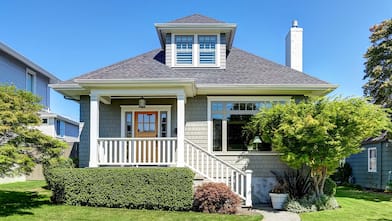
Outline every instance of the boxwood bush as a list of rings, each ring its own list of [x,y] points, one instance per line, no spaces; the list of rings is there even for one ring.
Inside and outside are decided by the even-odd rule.
[[[80,168],[64,169],[56,168],[51,170],[47,179],[53,193],[52,200],[55,203],[64,203],[70,205],[76,205],[102,207],[134,208],[143,209],[183,210],[191,210],[193,201],[193,181],[194,175],[192,171],[186,168]]]

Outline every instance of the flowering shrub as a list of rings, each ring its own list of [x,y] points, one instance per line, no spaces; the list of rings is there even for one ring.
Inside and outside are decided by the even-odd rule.
[[[195,211],[211,213],[232,214],[236,213],[237,209],[241,202],[240,197],[233,193],[230,188],[226,185],[222,183],[205,183],[197,187],[194,196],[194,200],[193,207]]]

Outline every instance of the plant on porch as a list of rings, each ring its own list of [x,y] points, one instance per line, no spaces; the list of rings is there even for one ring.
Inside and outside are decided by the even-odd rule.
[[[392,129],[391,121],[388,116],[388,111],[375,105],[369,104],[366,100],[359,98],[346,98],[348,99],[337,98],[331,99],[325,98],[305,100],[299,103],[291,102],[285,105],[275,105],[269,109],[264,109],[253,117],[252,121],[246,126],[249,132],[255,134],[261,134],[264,141],[272,144],[275,151],[282,153],[281,159],[293,168],[299,168],[305,165],[309,167],[316,198],[321,198],[324,194],[324,187],[325,181],[329,175],[335,171],[341,160],[351,155],[360,151],[360,144],[366,138],[380,134],[383,130]]]

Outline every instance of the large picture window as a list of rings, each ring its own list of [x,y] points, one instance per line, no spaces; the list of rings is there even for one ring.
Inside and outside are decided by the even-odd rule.
[[[211,143],[213,151],[246,151],[249,145],[253,145],[251,138],[247,137],[243,127],[250,121],[252,116],[259,112],[260,109],[265,108],[269,108],[276,103],[283,103],[287,100],[278,100],[254,101],[250,100],[248,101],[211,101],[210,106],[210,113],[212,125],[212,141]],[[263,143],[257,146],[257,150],[262,151],[266,150],[270,152],[271,148],[270,144]]]

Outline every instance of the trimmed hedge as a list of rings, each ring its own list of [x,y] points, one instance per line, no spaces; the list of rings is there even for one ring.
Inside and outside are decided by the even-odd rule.
[[[185,210],[191,210],[193,201],[193,183],[194,173],[190,170],[186,168],[81,168],[65,169],[52,169],[47,177],[48,183],[53,193],[52,201],[56,203],[64,203],[70,205],[92,206],[99,207],[134,208],[141,209]]]

